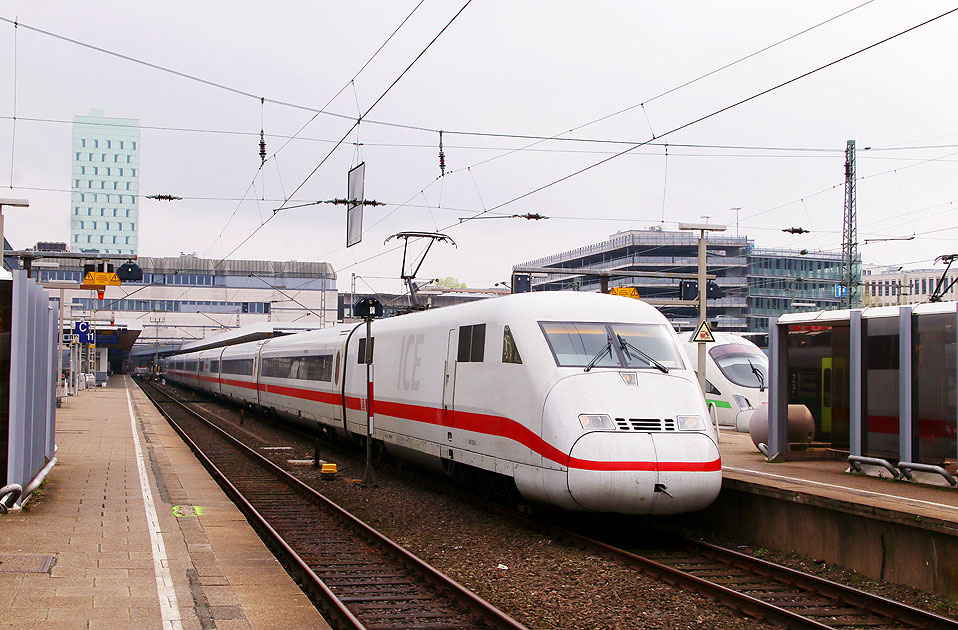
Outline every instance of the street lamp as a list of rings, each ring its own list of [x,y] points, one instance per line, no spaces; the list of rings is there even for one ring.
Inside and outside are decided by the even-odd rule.
[[[699,309],[698,326],[701,327],[706,320],[706,285],[707,231],[721,232],[726,230],[726,225],[703,223],[679,223],[679,229],[689,231],[699,231],[698,250],[698,291]],[[697,360],[698,366],[698,379],[702,391],[706,392],[706,344],[699,342]]]
[[[3,206],[20,207],[29,207],[29,201],[25,199],[0,198],[0,259],[2,259],[4,238],[3,237],[4,228],[3,221],[3,213],[2,215]]]

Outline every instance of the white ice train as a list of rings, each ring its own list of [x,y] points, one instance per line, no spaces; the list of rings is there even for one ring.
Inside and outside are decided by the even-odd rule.
[[[675,334],[664,317],[648,304],[615,296],[567,292],[542,292],[505,297],[373,321],[372,330],[373,389],[367,395],[365,325],[342,326],[170,357],[163,366],[166,378],[303,422],[313,422],[355,437],[364,436],[371,394],[375,445],[396,457],[484,480],[492,487],[514,486],[526,500],[574,510],[636,514],[667,514],[703,509],[715,499],[721,487],[721,460],[706,406]]]
[[[714,332],[715,343],[707,343],[706,384],[705,400],[710,410],[715,414],[720,427],[747,432],[753,411],[763,405],[768,405],[768,358],[757,345],[743,337],[729,333]],[[693,368],[697,370],[698,343],[692,341],[688,333],[680,333],[687,354]]]

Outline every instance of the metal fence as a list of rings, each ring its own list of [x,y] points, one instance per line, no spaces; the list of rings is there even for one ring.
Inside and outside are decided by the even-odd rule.
[[[0,387],[7,390],[6,452],[2,454],[6,461],[2,486],[6,488],[17,486],[23,491],[4,492],[2,508],[17,505],[34,490],[45,473],[55,463],[56,343],[57,327],[56,312],[51,308],[48,294],[33,280],[27,278],[25,271],[13,271],[13,280],[0,280],[0,336],[8,338],[0,341]]]

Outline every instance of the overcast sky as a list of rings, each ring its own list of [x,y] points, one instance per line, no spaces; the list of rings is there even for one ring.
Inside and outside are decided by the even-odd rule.
[[[930,268],[937,254],[958,252],[958,128],[954,71],[958,64],[957,12],[758,98],[674,132],[670,131],[955,8],[946,2],[901,3],[890,0],[838,2],[532,2],[473,0],[317,170],[317,165],[462,7],[462,1],[281,2],[44,2],[17,0],[2,3],[1,17],[267,99],[246,97],[3,22],[0,30],[0,196],[29,198],[32,207],[4,211],[6,235],[15,248],[69,239],[72,117],[99,108],[107,115],[141,120],[140,195],[167,193],[185,198],[177,202],[140,201],[140,255],[162,256],[194,251],[199,256],[331,262],[345,291],[352,272],[377,291],[397,291],[402,252],[383,240],[399,231],[444,231],[459,245],[435,244],[418,277],[453,276],[477,288],[508,280],[511,265],[604,240],[617,231],[708,219],[735,228],[737,206],[741,231],[762,246],[841,250],[845,141],[857,141],[859,239],[917,235],[915,239],[860,245],[865,262]],[[345,249],[345,208],[321,204],[272,212],[279,206],[346,196],[347,171],[361,160],[366,162],[366,197],[388,204],[366,210],[363,243]],[[501,205],[625,150],[629,144],[548,141],[526,148],[533,140],[455,132],[552,137],[630,107],[634,108],[564,135],[571,138],[635,142],[657,141],[511,203]],[[412,11],[407,23],[326,110],[348,118],[320,114],[289,144],[314,113],[269,100],[320,109],[336,95]],[[809,28],[813,29],[685,87],[656,96]],[[486,216],[537,212],[551,219],[464,219],[493,208]],[[269,160],[260,171],[258,135],[265,128]],[[447,176],[439,178],[438,129],[443,133]],[[792,225],[813,231],[799,237],[780,232]]]

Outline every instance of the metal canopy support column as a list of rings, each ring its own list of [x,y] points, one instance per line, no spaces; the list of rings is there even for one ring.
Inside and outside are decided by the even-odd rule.
[[[782,460],[787,456],[788,449],[787,418],[788,414],[787,377],[786,361],[787,357],[787,338],[788,328],[787,324],[779,324],[777,317],[770,319],[769,336],[769,348],[771,352],[771,358],[769,366],[769,407],[768,448],[767,457],[769,461]]]
[[[912,373],[913,369],[912,342],[912,306],[902,306],[899,310],[899,418],[900,422],[899,435],[900,439],[899,454],[900,461],[909,462],[915,462],[913,412],[914,406]]]
[[[862,432],[863,426],[862,418],[863,400],[863,390],[862,386],[864,369],[862,353],[862,311],[854,310],[850,312],[850,325],[849,380],[849,432],[850,456],[861,456],[863,448]]]

